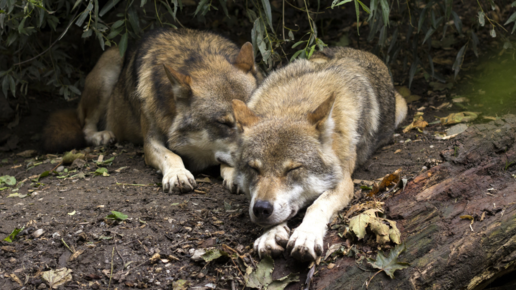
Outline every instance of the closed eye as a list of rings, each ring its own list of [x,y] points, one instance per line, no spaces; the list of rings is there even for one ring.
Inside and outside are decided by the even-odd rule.
[[[217,120],[216,122],[222,125],[226,126],[230,128],[233,128],[234,127],[234,123],[226,120]]]
[[[300,165],[287,169],[286,174],[292,173],[293,172],[297,170],[302,168],[302,165]]]
[[[260,174],[260,170],[258,168],[248,165],[247,164],[248,168],[249,168],[253,171],[258,174]]]

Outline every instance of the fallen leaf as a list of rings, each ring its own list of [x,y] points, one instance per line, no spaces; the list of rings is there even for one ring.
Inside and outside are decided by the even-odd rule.
[[[323,260],[325,260],[335,252],[339,250],[344,244],[345,243],[336,243],[338,244],[333,244],[326,252],[325,256]]]
[[[417,95],[411,95],[407,97],[405,97],[405,100],[408,105],[409,104],[413,102],[418,101],[421,97]]]
[[[367,258],[369,264],[375,268],[385,272],[391,279],[394,279],[394,272],[397,270],[401,270],[406,268],[411,265],[409,263],[399,262],[397,260],[398,257],[406,248],[404,244],[398,245],[393,249],[392,249],[387,256],[384,256],[383,252],[381,251],[378,252],[376,260],[371,258]]]
[[[9,242],[13,242],[18,234],[24,229],[24,227],[20,228],[22,229],[16,228],[12,231],[10,235],[3,239],[3,241]]]
[[[225,252],[217,249],[207,250],[201,257],[206,262],[210,262],[217,259],[221,257],[226,257],[229,255]]]
[[[388,174],[384,177],[380,183],[376,183],[373,185],[373,189],[368,194],[368,196],[373,196],[377,194],[381,191],[386,189],[388,187],[397,185],[400,182],[402,169],[401,168],[392,173],[393,174]]]
[[[335,264],[333,263],[329,263],[331,264],[328,264],[327,268],[330,269],[334,268],[335,266]]]
[[[458,98],[453,98],[452,101],[454,103],[458,103],[469,102],[470,100],[468,98],[464,97],[456,97]]]
[[[352,231],[359,238],[357,239],[362,239],[364,238],[366,233],[366,229],[368,225],[370,220],[370,216],[367,214],[360,214],[350,219],[349,226],[350,231]]]
[[[349,228],[351,232],[355,234],[358,239],[363,239],[365,236],[367,228],[374,233],[376,237],[377,243],[384,244],[390,241],[396,244],[401,244],[401,235],[398,229],[397,230],[396,222],[383,218],[377,217],[375,213],[380,212],[380,209],[370,209],[365,211],[365,212],[350,219],[349,224]]]
[[[442,104],[436,108],[434,109],[439,110],[446,108],[451,107],[451,103],[447,102],[446,102]]]
[[[399,153],[403,150],[399,149],[395,151],[394,154],[395,154]]]
[[[405,98],[411,95],[411,93],[410,89],[405,86],[396,86],[395,89],[397,90],[399,94]]]
[[[16,183],[16,178],[12,176],[6,175],[2,176],[0,176],[0,184],[5,184],[9,186],[14,186]]]
[[[111,214],[106,217],[107,219],[111,219],[119,221],[127,220],[128,216],[120,212],[115,211],[111,211]]]
[[[491,120],[495,121],[500,118],[489,116],[483,116],[483,119]]]
[[[85,158],[85,154],[83,153],[76,153],[75,150],[72,150],[72,151],[65,153],[62,159],[62,163],[65,164],[70,164],[75,161],[73,160],[79,159],[83,159]]]
[[[183,280],[182,279],[172,282],[172,289],[175,290],[187,290],[189,287],[189,281]]]
[[[21,286],[23,286],[23,284],[19,278],[14,274],[11,274],[9,275],[12,280],[17,283]]]
[[[68,215],[72,216],[76,214],[76,213],[75,209],[73,212],[68,213]]]
[[[72,281],[72,270],[65,268],[60,268],[62,269],[52,270],[42,272],[42,276],[41,276],[43,280],[47,281],[50,287],[56,289],[67,282]]]
[[[105,176],[109,176],[107,168],[101,167],[97,169],[96,170],[94,173],[95,175],[100,176],[100,175]]]
[[[470,122],[476,119],[480,113],[481,112],[461,112],[457,113],[452,113],[446,117],[440,119],[442,125],[448,125],[460,123],[465,123]]]
[[[422,112],[417,112],[414,117],[413,120],[413,122],[406,127],[405,128],[402,133],[406,133],[412,129],[415,128],[421,131],[423,129],[428,125],[428,122],[424,121],[423,117],[424,113]]]
[[[290,282],[299,282],[299,275],[297,272],[296,274],[292,273],[286,276],[276,280],[272,281],[272,273],[274,269],[274,262],[272,258],[267,256],[261,260],[257,267],[254,271],[251,267],[248,267],[244,278],[246,282],[246,287],[262,289],[273,290],[283,290]]]
[[[85,251],[83,250],[78,250],[76,251],[70,256],[69,261],[73,261],[75,259]]]
[[[195,179],[196,182],[201,183],[212,183],[212,181],[207,177],[203,177],[205,178],[199,178]]]

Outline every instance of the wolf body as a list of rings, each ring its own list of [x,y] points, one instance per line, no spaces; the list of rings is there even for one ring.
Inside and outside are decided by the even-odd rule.
[[[64,130],[54,120],[62,121],[61,112],[51,117],[44,131],[44,149],[51,152],[71,149],[59,145],[74,136],[85,139],[88,144],[105,145],[115,140],[143,144],[146,163],[160,170],[163,174],[163,190],[178,189],[182,191],[192,190],[196,185],[195,179],[185,165],[191,170],[200,170],[212,165],[223,164],[222,171],[223,177],[232,171],[233,153],[236,149],[236,127],[232,112],[231,100],[237,99],[245,102],[263,78],[255,66],[252,45],[246,42],[240,49],[228,39],[212,33],[185,29],[158,29],[145,34],[137,45],[128,49],[123,59],[116,48],[111,48],[104,53],[86,79],[85,86],[77,111],[76,118],[68,120],[75,132]],[[104,129],[99,131],[100,123],[105,123]],[[76,133],[78,127],[83,134]]]
[[[406,101],[396,93],[385,64],[373,54],[349,48],[328,48],[312,56],[312,60],[299,60],[272,73],[252,95],[248,105],[238,100],[233,101],[234,114],[238,124],[240,138],[234,175],[235,184],[251,198],[249,213],[252,221],[266,228],[265,233],[253,244],[259,254],[277,255],[287,248],[294,257],[301,260],[313,260],[322,253],[326,226],[333,214],[347,205],[353,196],[353,184],[351,176],[355,168],[361,164],[379,147],[389,141],[396,127],[405,117],[407,110]],[[291,234],[286,222],[305,206],[309,206],[302,222]]]

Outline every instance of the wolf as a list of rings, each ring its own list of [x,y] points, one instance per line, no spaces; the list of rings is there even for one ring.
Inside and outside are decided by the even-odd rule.
[[[395,90],[386,65],[373,54],[349,48],[327,48],[315,54],[310,60],[298,60],[270,74],[256,90],[247,104],[239,100],[233,100],[233,110],[239,132],[239,144],[235,157],[234,182],[250,199],[249,215],[252,221],[265,228],[265,233],[254,242],[254,249],[260,255],[278,255],[287,249],[294,258],[301,260],[314,260],[323,253],[323,241],[328,223],[333,215],[347,205],[353,196],[352,172],[366,160],[375,150],[389,141],[395,129],[407,114],[407,103]],[[299,210],[308,206],[301,224],[291,233],[286,222],[297,214]]]
[[[236,124],[232,111],[232,99],[246,101],[264,78],[255,65],[252,45],[248,42],[239,48],[231,41],[215,33],[185,29],[157,29],[144,35],[137,45],[129,48],[124,57],[120,56],[117,48],[111,48],[104,53],[86,79],[85,87],[75,115],[69,112],[59,112],[50,117],[44,129],[43,140],[44,149],[48,152],[64,151],[81,144],[104,145],[117,141],[125,141],[144,145],[145,163],[163,172],[163,191],[179,190],[183,192],[191,190],[197,185],[191,171],[201,170],[209,166],[221,164],[221,173],[224,177],[233,172],[233,154],[236,150]]]

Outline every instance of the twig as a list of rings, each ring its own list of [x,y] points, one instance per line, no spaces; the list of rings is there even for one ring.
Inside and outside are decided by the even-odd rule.
[[[63,162],[62,161],[58,163],[50,172],[54,172],[58,167],[62,165]]]
[[[111,270],[109,283],[108,288],[108,290],[110,289],[110,287],[113,275],[113,259],[114,255],[115,247],[113,247],[111,261]]]
[[[382,271],[384,270],[382,269],[378,271],[369,279],[369,280],[366,285],[366,288],[367,290],[370,283],[375,276]]]
[[[73,255],[74,254],[74,250],[73,252],[72,250],[67,244],[64,240],[63,237],[61,240],[63,243]]]
[[[76,13],[72,19],[69,24],[60,36],[60,37],[55,40],[48,48],[39,54],[34,57],[24,61],[22,61],[13,65],[14,66],[19,66],[25,63],[31,62],[32,61],[38,58],[50,50],[58,41],[62,39],[62,37],[66,34],[70,27],[76,19],[77,13],[79,12],[76,12]]]
[[[125,261],[122,256],[118,250],[116,246],[116,243],[115,245],[115,249],[117,253],[120,257],[123,263],[123,268],[125,268]]]

